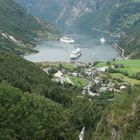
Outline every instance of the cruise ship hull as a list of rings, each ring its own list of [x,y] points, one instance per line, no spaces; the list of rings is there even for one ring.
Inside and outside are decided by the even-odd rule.
[[[78,48],[72,52],[70,56],[71,59],[75,59],[79,57],[80,57],[81,53],[81,49],[79,48]]]
[[[74,43],[76,42],[72,39],[67,37],[61,37],[60,40],[62,42],[72,44],[70,43]]]
[[[81,53],[80,53],[76,55],[72,55],[71,53],[70,58],[72,59],[76,59],[81,56]]]

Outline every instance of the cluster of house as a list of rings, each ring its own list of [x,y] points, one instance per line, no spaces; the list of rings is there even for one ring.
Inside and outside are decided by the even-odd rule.
[[[67,75],[63,74],[61,71],[59,71],[54,74],[54,78],[53,81],[58,82],[62,83],[60,84],[67,83],[73,85],[74,85],[74,84]]]
[[[125,83],[121,83],[117,89],[115,86],[115,84],[113,80],[111,79],[106,79],[106,81],[103,80],[100,76],[100,74],[105,72],[109,70],[109,67],[107,66],[105,66],[97,68],[94,66],[88,66],[90,67],[84,66],[86,67],[82,67],[82,70],[81,68],[80,73],[76,71],[71,72],[69,71],[65,71],[63,68],[62,70],[58,69],[56,71],[54,74],[53,79],[53,81],[63,83],[61,84],[66,83],[68,83],[74,85],[74,83],[70,80],[69,75],[76,77],[81,77],[86,79],[90,82],[89,83],[86,87],[83,87],[83,92],[81,93],[86,93],[86,91],[89,95],[93,96],[98,95],[103,92],[108,91],[114,92],[115,91],[119,91],[117,92],[124,90],[128,89],[127,88],[127,84],[126,86]],[[97,85],[97,89],[96,91],[98,92],[94,93],[89,89],[95,84]],[[49,74],[49,72],[51,68],[52,67],[49,67],[42,70],[46,71],[45,72]]]
[[[84,71],[92,82],[92,85],[96,84],[97,86],[96,85],[97,89],[97,96],[99,92],[100,93],[103,93],[101,92],[109,91],[113,92],[115,91],[117,92],[126,90],[129,85],[128,85],[125,83],[124,82],[120,83],[119,84],[117,88],[115,87],[115,83],[114,83],[115,81],[111,78],[105,79],[107,80],[102,79],[99,75],[102,73],[104,73],[108,71],[109,70],[109,66],[105,66],[97,68],[93,66],[94,67],[86,68]],[[121,67],[122,67],[122,65],[117,65],[117,67]],[[116,67],[116,66],[113,65],[113,67]]]

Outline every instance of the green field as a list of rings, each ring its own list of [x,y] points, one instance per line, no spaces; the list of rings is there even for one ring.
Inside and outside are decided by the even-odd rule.
[[[75,86],[80,87],[85,87],[88,83],[89,82],[85,79],[83,78],[73,77],[75,76],[71,76],[69,77],[72,82],[73,82]]]
[[[105,66],[107,66],[107,63],[105,62],[101,62],[96,65],[97,68]]]
[[[134,60],[130,59],[132,60],[127,60],[113,61],[112,60],[111,65],[116,64],[121,64],[125,67],[123,68],[118,68],[115,70],[119,70],[121,72],[125,72],[126,70],[129,76],[130,76],[134,75],[139,72],[140,72],[140,60],[136,59]],[[102,62],[98,64],[97,63],[96,67],[100,67],[107,66],[107,63],[106,62]]]
[[[123,60],[115,62],[117,64],[123,64],[124,66],[124,68],[118,68],[118,70],[123,71],[127,71],[127,72],[130,76],[134,75],[139,72],[140,72],[140,60]]]
[[[126,82],[127,83],[131,84],[132,85],[140,85],[140,80],[133,79],[123,75],[124,74],[118,73],[114,73],[110,74],[112,78],[120,79]]]
[[[63,67],[70,70],[73,70],[77,67],[73,64],[67,63],[62,64]]]
[[[114,61],[110,62],[110,66],[112,66],[114,64],[121,64],[125,67],[121,68],[116,68],[113,70],[117,70],[117,73],[112,73],[110,74],[112,78],[115,78],[120,79],[132,85],[138,85],[140,84],[140,80],[138,80],[130,78],[130,76],[133,76],[140,72],[140,60],[136,60],[137,59],[133,60],[126,60]],[[106,62],[102,62],[98,64],[97,63],[96,67],[100,67],[107,66],[107,63]],[[127,72],[129,76],[125,76],[123,73],[123,72]]]

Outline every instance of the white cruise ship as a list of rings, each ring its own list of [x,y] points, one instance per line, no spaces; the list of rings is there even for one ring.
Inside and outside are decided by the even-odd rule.
[[[75,49],[77,50],[72,51],[71,55],[70,53],[70,58],[73,59],[74,59],[78,58],[81,54],[81,49],[79,48]]]
[[[75,39],[74,41],[72,38],[65,36],[61,37],[60,36],[60,40],[61,42],[70,43],[75,43]]]
[[[106,39],[104,38],[100,38],[100,41],[103,45],[106,41]]]

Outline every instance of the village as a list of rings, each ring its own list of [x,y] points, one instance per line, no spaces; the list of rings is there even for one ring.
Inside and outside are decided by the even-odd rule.
[[[63,84],[68,84],[72,86],[75,86],[81,89],[81,95],[86,96],[87,96],[90,102],[95,98],[103,98],[109,101],[109,102],[113,100],[112,98],[115,94],[116,93],[125,93],[125,91],[131,93],[131,87],[134,85],[140,85],[140,78],[139,67],[137,64],[137,60],[128,60],[130,61],[120,60],[119,61],[113,60],[114,61],[102,62],[94,62],[92,65],[91,63],[87,64],[83,63],[67,62],[45,62],[39,63],[40,67],[45,71],[54,82],[57,82]],[[79,140],[84,140],[85,136],[85,127],[84,125],[80,132],[79,136]],[[132,70],[132,65],[135,61],[136,66],[133,65],[133,69]],[[138,71],[138,73],[135,72]]]
[[[61,63],[54,63],[44,62],[38,65],[51,77],[54,82],[58,82],[62,84],[69,84],[73,86],[76,86],[81,89],[81,92],[83,95],[87,95],[92,97],[97,96],[105,92],[109,92],[112,93],[124,91],[130,88],[132,84],[118,77],[110,76],[113,75],[109,73],[110,69],[109,62],[106,62],[107,65],[103,66],[99,66],[95,64],[97,63],[92,64],[76,63],[65,63],[67,62]],[[116,64],[118,65],[113,65],[111,66],[111,70],[115,69],[117,67],[123,67],[123,65],[121,64]]]

